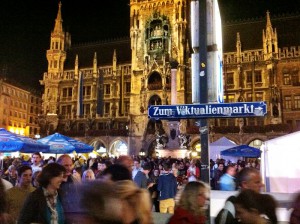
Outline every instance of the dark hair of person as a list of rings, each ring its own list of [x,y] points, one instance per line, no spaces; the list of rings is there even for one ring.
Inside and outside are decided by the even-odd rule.
[[[35,152],[31,154],[33,155],[30,157],[33,157],[35,155],[39,156],[41,158],[42,157],[40,153],[39,152]]]
[[[259,171],[257,169],[253,168],[245,167],[247,168],[244,168],[238,173],[237,178],[237,182],[240,187],[243,182],[247,182],[252,178],[251,175],[253,173],[259,173]]]
[[[274,200],[272,196],[265,194],[261,194],[249,189],[245,189],[247,190],[244,190],[238,195],[236,199],[235,204],[238,204],[248,211],[253,211],[251,210],[256,209],[259,213],[260,214],[264,214],[268,217],[272,224],[278,223],[277,222],[276,210],[277,204],[275,200]]]
[[[132,175],[128,168],[122,165],[118,164],[114,164],[108,167],[104,170],[102,175],[104,176],[106,175],[110,175],[112,181],[127,180],[132,180]]]
[[[171,168],[170,164],[166,162],[162,164],[163,168],[165,171],[169,171]]]
[[[261,194],[261,204],[263,205],[264,211],[264,212],[267,216],[271,222],[273,224],[277,224],[276,207],[277,209],[278,205],[274,198],[270,195],[266,194]]]
[[[19,167],[18,166],[17,173],[18,177],[21,177],[24,172],[28,170],[32,170],[33,169],[29,166],[27,165],[23,165]]]
[[[109,160],[105,160],[104,165],[105,163],[106,167],[108,167],[112,165],[113,163]]]
[[[257,211],[261,212],[260,199],[260,193],[258,193],[252,190],[248,189],[242,191],[236,198],[235,204],[239,204],[241,206],[245,209],[249,211],[252,211],[252,209],[256,209]]]
[[[45,188],[46,187],[49,185],[51,179],[55,177],[57,177],[66,172],[66,170],[62,165],[55,163],[51,163],[47,165],[42,169],[42,170],[40,174],[37,176],[37,180],[40,186]]]
[[[149,170],[150,172],[151,169],[151,165],[149,164],[151,163],[145,162],[142,167],[144,171],[145,170]]]

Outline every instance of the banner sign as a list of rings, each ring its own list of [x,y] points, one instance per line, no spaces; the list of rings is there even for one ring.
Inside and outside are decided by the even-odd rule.
[[[266,102],[240,102],[236,103],[224,103],[202,104],[198,104],[176,105],[153,105],[149,106],[148,111],[148,117],[156,119],[163,119],[167,120],[172,119],[190,119],[213,118],[223,118],[246,117],[261,117],[266,115],[267,111],[267,107]]]

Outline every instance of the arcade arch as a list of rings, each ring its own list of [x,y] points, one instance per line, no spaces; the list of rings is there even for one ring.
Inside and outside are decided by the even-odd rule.
[[[129,154],[128,147],[127,143],[125,141],[118,139],[119,140],[115,140],[111,145],[109,149],[108,154],[110,156],[118,156],[116,157],[123,155],[127,155]]]

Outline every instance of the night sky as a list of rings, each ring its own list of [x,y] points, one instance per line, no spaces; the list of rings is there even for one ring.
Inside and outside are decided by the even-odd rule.
[[[43,74],[47,69],[46,50],[49,49],[50,39],[50,34],[54,26],[54,22],[57,14],[58,0],[0,0],[0,75],[32,87],[36,88],[40,87],[38,80],[40,80]],[[129,0],[62,0],[62,11],[63,23],[65,30],[71,33],[72,40],[72,44],[104,40],[113,38],[129,36]],[[222,19],[224,21],[231,21],[241,19],[260,17],[264,17],[267,10],[271,11],[271,16],[283,13],[288,13],[300,11],[300,0],[219,0]]]

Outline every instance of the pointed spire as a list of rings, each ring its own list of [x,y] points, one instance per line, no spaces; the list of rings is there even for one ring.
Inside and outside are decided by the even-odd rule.
[[[117,60],[117,56],[116,49],[114,49],[113,58],[113,65],[116,66]]]
[[[115,61],[117,60],[116,53],[116,49],[114,49],[113,58],[114,62]]]
[[[237,62],[240,63],[241,61],[241,55],[242,57],[241,52],[241,45],[240,34],[241,33],[237,32],[237,39],[236,43],[237,57]]]
[[[97,72],[97,52],[94,53],[93,66],[93,76],[96,76]]]
[[[187,51],[186,49],[187,52],[187,55],[190,55],[190,50],[189,41],[187,41],[186,47]]]
[[[271,21],[270,18],[270,13],[268,10],[266,14],[267,14],[267,22],[266,26],[268,27],[272,27]]]
[[[62,4],[63,3],[59,2],[59,6],[56,21],[55,19],[55,24],[54,31],[55,33],[62,32],[63,32],[62,22],[63,22],[61,14],[61,8]]]
[[[78,77],[79,72],[78,74],[79,63],[78,54],[76,54],[75,63],[75,69],[74,74],[75,72],[75,77]]]
[[[240,43],[240,34],[241,33],[237,32],[237,43]]]

